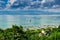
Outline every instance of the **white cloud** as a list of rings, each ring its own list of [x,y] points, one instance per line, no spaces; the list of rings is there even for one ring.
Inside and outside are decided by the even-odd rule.
[[[42,0],[41,2],[42,6],[44,3],[51,2],[56,2],[53,0]]]
[[[0,0],[0,9],[3,9],[2,5],[3,6],[2,4],[5,4],[5,2]]]
[[[41,4],[39,8],[36,9],[42,9],[43,8],[44,9],[48,9],[48,7],[44,7],[43,4],[45,3],[56,2],[53,0],[41,0],[43,1],[38,1],[30,2],[32,3],[28,5],[40,4]],[[18,0],[9,0],[7,5],[6,6],[5,10],[6,9],[10,9],[11,5],[16,1]],[[31,9],[31,6],[27,6],[22,8],[25,10],[26,9]],[[53,5],[52,8],[56,8],[60,7],[59,5]],[[19,3],[15,3],[14,5],[19,5]],[[15,9],[18,10],[22,10],[19,8]],[[51,10],[50,8],[49,11]],[[21,3],[23,3],[22,1]],[[33,8],[35,9],[37,8]],[[27,0],[27,1],[28,1],[29,0]]]
[[[52,2],[54,2],[54,0],[42,0],[41,3]]]
[[[42,4],[46,2],[45,0],[42,0],[41,3]]]
[[[56,2],[53,0],[42,0],[41,2],[41,6],[42,8],[44,3],[52,2]]]
[[[38,1],[33,1],[35,2],[31,2],[31,5],[37,4],[42,2]]]
[[[9,0],[9,1],[12,5],[16,0]]]
[[[10,7],[16,0],[8,0],[8,2],[5,9],[9,9]]]
[[[60,6],[60,5],[53,5],[52,8],[59,8]]]
[[[26,6],[24,9],[26,10],[27,9],[32,8],[30,6]]]

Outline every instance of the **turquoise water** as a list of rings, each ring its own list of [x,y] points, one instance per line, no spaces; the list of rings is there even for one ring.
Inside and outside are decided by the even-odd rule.
[[[0,15],[60,15],[60,12],[52,12],[41,10],[0,10]]]
[[[15,24],[19,26],[19,25],[26,26],[34,26],[47,25],[59,25],[60,23],[60,16],[56,15],[55,17],[55,15],[51,16],[52,15],[48,16],[50,15],[43,16],[45,15],[0,15],[0,28],[9,28],[13,26],[11,25],[15,25]]]

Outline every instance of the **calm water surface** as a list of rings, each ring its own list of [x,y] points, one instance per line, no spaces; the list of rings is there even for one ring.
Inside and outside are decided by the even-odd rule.
[[[20,26],[18,25],[27,26],[34,26],[47,25],[59,25],[60,23],[60,16],[51,16],[45,15],[47,16],[41,15],[0,15],[0,28],[7,28],[11,27],[11,26],[16,24],[16,25]]]

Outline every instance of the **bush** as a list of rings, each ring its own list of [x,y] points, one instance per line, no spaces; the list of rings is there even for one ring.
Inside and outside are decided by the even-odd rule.
[[[60,30],[59,32],[60,29],[58,28],[54,28],[50,35],[49,36],[45,35],[40,34],[43,36],[39,36],[39,35],[41,31],[41,29],[35,29],[37,30],[33,29],[35,30],[29,30],[29,29],[25,31],[24,32],[23,26],[20,25],[20,26],[13,25],[12,28],[8,28],[4,30],[0,29],[0,40],[60,40]],[[47,28],[46,30],[48,30]],[[60,26],[59,25],[59,27],[60,27]]]

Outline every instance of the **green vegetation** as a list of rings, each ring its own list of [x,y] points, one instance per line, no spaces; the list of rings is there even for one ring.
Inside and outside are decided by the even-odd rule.
[[[50,29],[51,28],[47,28],[43,29],[45,28],[31,30],[30,29],[24,30],[22,26],[19,26],[13,25],[12,28],[8,28],[4,30],[2,29],[0,29],[0,40],[60,40],[60,25],[58,28],[54,28]],[[44,34],[40,32],[43,30],[46,32]]]

